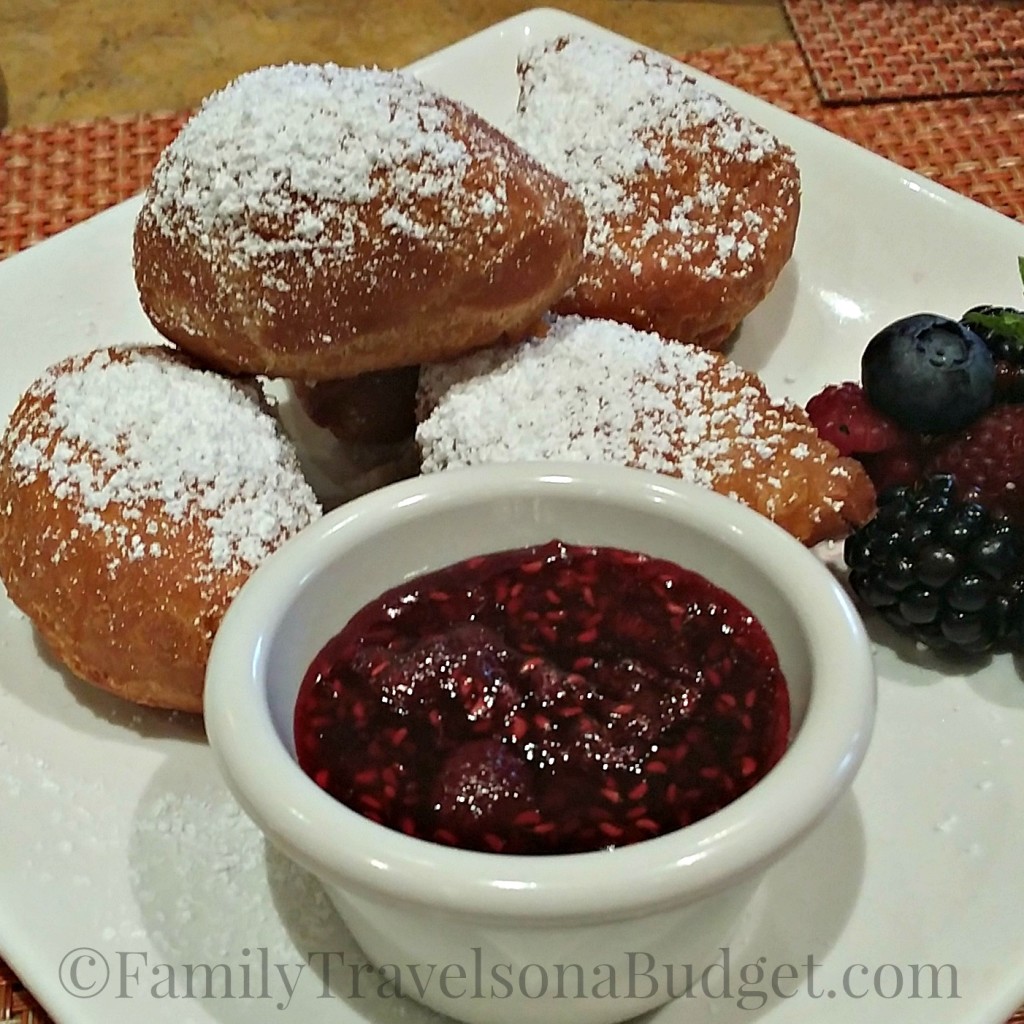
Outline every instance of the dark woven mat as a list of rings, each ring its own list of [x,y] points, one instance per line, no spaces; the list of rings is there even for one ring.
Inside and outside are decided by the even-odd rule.
[[[783,0],[790,23],[807,61],[818,93],[825,103],[837,103],[1014,93],[1024,92],[1024,5],[1018,0]]]

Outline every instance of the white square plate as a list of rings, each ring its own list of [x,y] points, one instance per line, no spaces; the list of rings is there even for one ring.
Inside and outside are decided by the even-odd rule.
[[[0,597],[0,952],[58,1020],[74,1024],[292,1019],[309,1023],[428,1019],[418,1006],[375,989],[358,952],[313,882],[267,847],[221,786],[197,722],[129,708],[72,680],[50,661],[24,617]],[[1024,878],[1019,831],[1024,821],[1024,685],[1012,660],[1000,657],[962,676],[879,634],[880,703],[876,735],[853,792],[819,830],[772,873],[733,949],[729,990],[712,999],[683,998],[655,1014],[658,1022],[835,1022],[999,1024],[1024,997]],[[956,315],[975,303],[1019,303],[1016,257],[1024,252],[1023,227],[777,109],[699,74],[700,78],[795,148],[803,174],[804,204],[796,254],[770,298],[744,323],[732,355],[763,375],[771,391],[803,401],[827,382],[857,377],[860,351],[876,329],[897,316],[925,309]],[[6,418],[20,393],[47,365],[75,351],[155,337],[134,295],[129,242],[139,201],[132,200],[0,265],[0,416]],[[566,31],[607,34],[557,10],[536,10],[507,21],[414,65],[414,71],[501,125],[515,106],[515,57],[524,46]],[[204,970],[187,965],[218,965],[209,999]],[[803,969],[804,982],[788,983],[787,963]],[[940,968],[934,992],[928,964]]]

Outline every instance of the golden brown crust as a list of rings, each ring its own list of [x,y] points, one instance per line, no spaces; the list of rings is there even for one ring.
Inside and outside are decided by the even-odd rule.
[[[583,200],[589,224],[580,279],[556,305],[556,312],[614,320],[707,348],[720,348],[747,314],[767,296],[793,252],[800,207],[800,177],[792,150],[703,89],[675,62],[663,56],[593,40],[565,37],[532,52],[520,61],[521,97],[512,135],[575,188]]]
[[[395,73],[325,68],[260,69],[210,99],[164,154],[147,194],[134,233],[135,275],[143,308],[163,335],[212,366],[227,370],[318,381],[447,358],[505,337],[518,338],[576,280],[586,223],[580,204],[565,185],[472,111]],[[231,145],[235,128],[229,111],[237,92],[280,91],[282,133],[302,153],[310,140],[301,136],[303,95],[311,91],[337,108],[310,121],[310,136],[323,132],[325,118],[336,115],[341,126],[323,160],[310,159],[303,173],[316,184],[304,193],[296,171],[267,183]],[[380,144],[385,155],[357,189],[356,170],[347,176],[328,164],[356,145],[372,151],[373,139],[345,137],[346,129],[370,135],[380,127],[371,119],[356,123],[344,104],[366,94],[370,106],[382,96],[420,119],[440,123],[428,134],[409,132]],[[210,203],[211,182],[227,180],[231,202]],[[408,182],[419,174],[442,185],[433,193]],[[267,127],[277,106],[266,103]],[[422,155],[433,146],[440,156]]]
[[[623,250],[635,249],[628,265],[605,252],[587,254],[578,283],[555,305],[555,312],[613,319],[676,340],[691,342],[709,349],[721,349],[745,317],[770,293],[794,249],[800,204],[799,178],[790,151],[776,153],[761,162],[755,175],[747,164],[725,160],[719,162],[716,178],[731,194],[731,209],[713,214],[704,210],[706,233],[723,233],[722,225],[740,223],[752,216],[764,223],[769,217],[773,228],[744,260],[735,246],[722,257],[710,246],[681,255],[679,233],[664,224],[651,234],[638,210],[648,207],[651,197],[681,197],[693,191],[699,175],[690,159],[666,145],[670,170],[662,176],[645,175],[630,182],[630,211],[609,217],[609,229]],[[641,247],[634,244],[640,236],[646,239]]]
[[[801,407],[789,401],[774,402],[756,374],[740,370],[716,352],[710,365],[702,372],[697,390],[697,405],[708,414],[709,426],[713,411],[719,418],[714,430],[720,442],[713,460],[712,489],[742,502],[768,518],[807,545],[844,537],[850,529],[865,524],[875,513],[875,491],[865,470],[855,459],[841,456],[835,446],[821,437]],[[686,477],[686,460],[694,448],[694,441],[682,426],[668,431],[669,446],[664,455],[666,474]],[[679,410],[693,408],[693,389],[681,382],[672,399]],[[649,465],[649,456],[642,437],[634,439],[630,465]]]
[[[80,678],[133,703],[194,713],[201,713],[205,667],[215,630],[231,599],[249,573],[237,572],[221,574],[213,585],[202,585],[180,571],[200,544],[192,534],[201,527],[181,530],[179,524],[163,521],[158,507],[149,510],[166,538],[163,557],[123,563],[113,575],[108,571],[109,551],[85,531],[78,530],[79,511],[68,503],[56,501],[47,483],[41,479],[28,487],[16,486],[6,459],[0,469],[0,508],[11,508],[0,528],[0,571],[10,599],[27,615],[57,659]],[[112,509],[102,516],[110,526],[117,522],[118,510]]]
[[[417,439],[425,472],[495,461],[580,458],[623,464],[685,479],[746,503],[808,545],[843,536],[874,514],[874,489],[864,469],[821,438],[802,409],[789,401],[773,401],[760,378],[721,355],[608,321],[564,317],[555,319],[547,336],[516,348],[497,348],[469,355],[450,364],[423,368],[420,381]]]
[[[179,502],[160,477],[160,467],[138,467],[124,457],[123,429],[132,429],[115,402],[95,420],[87,391],[74,409],[56,409],[60,384],[111,366],[179,366],[211,386],[193,392],[176,377],[175,402],[188,395],[204,402],[235,386],[191,367],[168,349],[111,349],[65,360],[48,371],[20,399],[0,445],[0,574],[11,600],[30,618],[56,657],[80,678],[135,703],[196,713],[201,711],[205,668],[213,636],[232,598],[254,568],[252,549],[267,549],[313,518],[316,504],[282,447],[281,474],[292,486],[291,511],[254,545],[249,537],[230,558],[217,555],[216,517],[233,515],[247,498],[238,492],[219,507],[199,484]],[[253,399],[245,396],[241,427],[268,419]],[[134,472],[149,482],[135,490],[122,480]],[[195,410],[196,430],[214,421]],[[102,439],[109,432],[120,437],[116,444]],[[194,437],[180,443],[199,446]],[[245,452],[227,456],[245,460]]]

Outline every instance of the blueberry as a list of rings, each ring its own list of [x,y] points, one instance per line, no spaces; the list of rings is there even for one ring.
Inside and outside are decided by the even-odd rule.
[[[918,314],[895,321],[872,338],[863,354],[861,368],[863,386],[870,403],[908,429],[923,434],[943,433],[964,427],[975,419],[993,403],[996,375],[995,363],[987,346],[970,327],[951,319],[931,314]]]

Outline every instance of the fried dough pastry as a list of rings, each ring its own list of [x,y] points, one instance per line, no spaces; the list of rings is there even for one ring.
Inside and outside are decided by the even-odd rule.
[[[12,601],[29,617],[56,657],[78,677],[136,703],[193,712],[201,712],[205,667],[215,631],[231,599],[258,564],[277,546],[320,514],[316,500],[298,470],[294,451],[253,393],[216,374],[199,369],[167,348],[110,348],[65,360],[48,370],[20,399],[0,445],[0,576]]]
[[[275,389],[285,386],[284,396],[275,395],[274,410],[287,435],[296,442],[304,474],[326,511],[364,493],[419,473],[419,460],[414,439],[418,366],[392,370],[376,371],[350,378],[319,382],[274,382]]]
[[[341,440],[367,444],[391,444],[410,438],[415,430],[415,403],[419,370],[417,365],[373,372],[339,380],[316,382],[294,382],[294,390],[297,399],[314,424],[330,431]]]
[[[583,208],[568,186],[472,111],[400,72],[329,65],[270,66],[245,74],[207,100],[160,157],[133,234],[135,275],[142,306],[157,329],[179,347],[222,371],[320,381],[450,357],[502,338],[519,338],[577,278],[585,230]]]
[[[793,152],[772,135],[699,86],[678,63],[665,56],[604,41],[567,36],[524,54],[519,65],[521,96],[509,133],[551,170],[569,182],[583,201],[588,219],[584,264],[578,281],[555,307],[558,312],[613,319],[708,348],[720,348],[747,314],[766,297],[793,252],[800,205],[800,179]]]
[[[496,461],[579,459],[619,463],[689,480],[747,504],[807,544],[842,536],[874,514],[874,490],[863,468],[820,437],[799,405],[772,401],[760,379],[721,355],[610,321],[563,317],[554,320],[547,336],[517,346],[494,347],[446,364],[423,367],[420,379],[418,440],[424,472]]]

